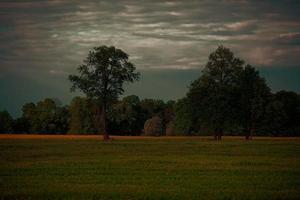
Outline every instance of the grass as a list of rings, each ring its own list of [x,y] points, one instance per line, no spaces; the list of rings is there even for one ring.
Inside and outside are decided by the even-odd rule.
[[[139,138],[118,138],[109,142],[103,142],[96,137],[72,139],[55,137],[56,139],[44,137],[36,139],[32,138],[24,138],[14,139],[10,137],[0,138],[0,199],[181,199],[218,199],[222,200],[237,199],[300,199],[300,138],[280,139],[262,138],[247,142],[239,138],[227,138],[219,142],[210,140],[206,138]]]

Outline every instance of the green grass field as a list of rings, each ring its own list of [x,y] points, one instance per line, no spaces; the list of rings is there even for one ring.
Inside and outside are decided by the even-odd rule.
[[[262,138],[247,142],[240,138],[226,138],[222,141],[214,141],[207,138],[192,138],[186,138],[118,139],[108,142],[103,142],[96,138],[60,139],[14,139],[8,138],[0,140],[0,199],[181,199],[291,199],[300,199],[300,138],[280,139]]]

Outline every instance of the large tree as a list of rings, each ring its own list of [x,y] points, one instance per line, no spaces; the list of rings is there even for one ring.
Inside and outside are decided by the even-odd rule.
[[[244,66],[244,61],[234,56],[234,54],[229,49],[222,46],[219,46],[216,51],[210,54],[209,59],[200,78],[194,81],[191,85],[187,96],[193,108],[192,114],[193,118],[210,128],[215,134],[215,139],[220,140],[224,130],[232,121],[236,106],[234,104],[236,96],[235,94],[237,90],[238,78]]]
[[[246,65],[242,72],[240,76],[239,89],[239,100],[237,104],[239,108],[238,111],[238,121],[241,125],[246,136],[246,140],[251,139],[253,134],[256,130],[258,125],[263,118],[264,111],[269,100],[271,95],[270,90],[265,81],[261,76],[260,78],[259,72],[253,67],[249,65]]]
[[[123,87],[124,83],[133,82],[139,79],[140,74],[137,72],[135,72],[136,68],[129,60],[129,56],[123,51],[112,46],[101,46],[97,47],[90,51],[87,57],[83,62],[84,63],[77,68],[79,75],[70,75],[69,80],[73,83],[71,90],[73,91],[78,89],[87,95],[88,98],[95,99],[99,101],[102,107],[101,111],[101,122],[103,129],[103,139],[105,140],[109,139],[107,128],[107,116],[106,118],[107,108],[112,101],[117,100],[119,95],[123,94],[124,90]]]

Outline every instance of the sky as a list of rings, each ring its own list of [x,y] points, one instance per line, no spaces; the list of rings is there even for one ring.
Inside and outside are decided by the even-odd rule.
[[[200,76],[209,54],[220,45],[230,48],[236,55],[257,68],[274,92],[281,90],[291,90],[300,93],[300,0],[198,0],[167,0],[104,0],[100,1],[92,0],[76,0],[72,1],[62,0],[0,0],[0,110],[6,109],[15,117],[20,116],[22,105],[28,102],[36,102],[47,97],[57,98],[64,104],[70,103],[71,98],[79,94],[70,92],[70,84],[67,78],[69,74],[75,74],[77,67],[87,55],[88,51],[96,46],[105,45],[113,45],[128,53],[130,60],[141,74],[141,81],[127,86],[125,95],[135,94],[143,98],[157,98],[166,100],[183,98],[191,82]]]

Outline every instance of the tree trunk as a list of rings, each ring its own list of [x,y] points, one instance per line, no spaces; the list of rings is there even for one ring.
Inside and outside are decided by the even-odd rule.
[[[107,129],[107,125],[106,112],[106,106],[104,102],[103,101],[102,107],[101,118],[101,122],[103,130],[103,140],[109,140],[109,137]]]

